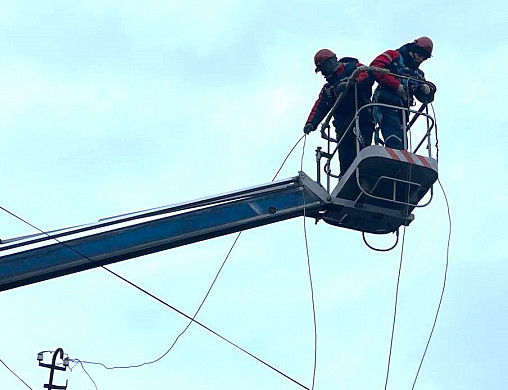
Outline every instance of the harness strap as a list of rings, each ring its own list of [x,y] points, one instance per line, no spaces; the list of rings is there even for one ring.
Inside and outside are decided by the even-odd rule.
[[[343,57],[339,63],[339,67],[343,66],[344,68],[340,75],[336,75],[336,79],[332,82],[328,82],[325,87],[325,91],[329,99],[336,99],[344,90],[347,83],[347,79],[353,74],[357,67],[358,60],[356,58],[348,57]]]
[[[344,72],[345,76],[343,77],[350,77],[352,74],[356,69],[357,61],[351,61],[345,64]]]

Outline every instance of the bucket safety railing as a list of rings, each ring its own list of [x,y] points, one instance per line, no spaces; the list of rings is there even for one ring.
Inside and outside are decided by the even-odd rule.
[[[357,155],[365,147],[369,146],[362,138],[360,130],[360,113],[365,110],[372,111],[368,114],[373,118],[372,113],[375,107],[386,107],[399,111],[402,119],[402,130],[404,150],[409,151],[414,154],[425,144],[428,157],[432,158],[431,134],[435,126],[435,118],[429,114],[428,105],[424,103],[417,109],[409,105],[405,107],[374,102],[359,107],[358,96],[358,84],[355,77],[362,71],[377,72],[392,75],[400,79],[406,79],[406,94],[410,97],[409,90],[410,83],[425,84],[425,82],[410,76],[393,74],[386,69],[364,66],[356,69],[348,79],[344,89],[337,99],[321,126],[321,137],[327,141],[325,151],[320,145],[316,150],[317,182],[321,184],[321,168],[326,176],[326,189],[330,192],[332,184],[332,179],[337,179],[337,183],[344,172],[335,173],[332,167],[335,156],[339,154],[339,146],[351,131],[354,135]],[[371,188],[367,189],[362,185],[359,170],[357,166],[356,171],[357,184],[361,191],[359,197],[364,195],[376,199],[387,200],[397,204],[402,204],[413,207],[424,207],[431,202],[433,195],[433,188],[431,187],[430,199],[424,204],[418,205],[409,199],[405,202],[395,199],[395,195],[390,199],[374,195],[375,191],[382,182],[392,180],[394,188],[393,195],[398,184],[406,185],[410,188],[417,188],[421,185],[410,180],[404,180],[387,176],[380,176]],[[330,123],[333,116],[338,107],[352,88],[354,89],[355,109],[355,114],[348,126],[339,139],[332,136]],[[423,135],[413,149],[413,141],[415,124],[421,117],[425,123]],[[374,141],[375,145],[383,144],[379,136],[380,128],[376,122],[374,132]],[[325,160],[323,165],[321,159]],[[421,119],[418,123],[422,123]]]

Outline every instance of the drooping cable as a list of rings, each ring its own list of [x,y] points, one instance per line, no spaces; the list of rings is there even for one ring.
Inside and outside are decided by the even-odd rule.
[[[399,229],[396,230],[396,239],[393,245],[387,248],[377,248],[370,244],[367,240],[365,235],[365,231],[366,230],[362,229],[362,237],[364,242],[369,249],[380,252],[387,252],[392,250],[397,246],[399,239]]]
[[[210,293],[223,268],[231,253],[242,233],[241,230],[237,235],[224,260],[206,294],[195,313],[193,317],[193,320],[195,319],[204,304]],[[176,337],[174,341],[167,351],[160,357],[150,362],[144,363],[140,365],[128,367],[115,367],[118,368],[124,368],[139,367],[146,364],[151,364],[156,362],[160,360],[166,356],[172,349],[176,344],[179,339],[189,328],[193,321],[189,321],[187,325],[180,334]],[[281,165],[275,174],[271,181],[273,182],[276,178],[285,164],[287,160],[293,151],[300,142],[304,136],[302,136],[290,150],[284,159]],[[302,160],[303,162],[303,155]]]
[[[169,348],[160,356],[156,359],[138,364],[131,365],[125,366],[114,366],[110,367],[106,365],[98,363],[93,362],[83,361],[83,363],[92,364],[97,364],[101,365],[106,369],[110,370],[119,369],[125,369],[138,368],[147,365],[153,364],[159,361],[165,357],[174,347],[182,335],[187,331],[190,326],[194,321],[208,297],[218,278],[224,266],[237,242],[242,232],[239,232],[236,237],[226,256],[221,265],[204,297],[201,302],[196,311],[189,322],[181,332],[175,339]]]
[[[17,374],[1,359],[0,358],[0,363],[1,363],[16,377],[28,388],[32,390],[33,390],[21,377]]]
[[[313,284],[312,277],[310,259],[308,242],[306,224],[305,203],[305,199],[304,194],[302,191],[303,203],[304,201],[303,216],[303,224],[304,236],[306,251],[309,280],[312,308],[313,315],[314,335],[314,358],[313,369],[312,382],[311,389],[314,390],[316,373],[317,363],[317,325],[315,304]],[[301,159],[300,170],[303,171],[303,163],[305,151],[306,141],[306,137],[305,135],[302,151],[302,155]]]
[[[78,360],[77,362],[78,362],[85,373],[89,378],[92,382],[96,390],[98,390],[98,388],[95,381],[93,379],[85,368],[83,362],[82,362]]]
[[[442,190],[446,204],[449,223],[449,230],[447,244],[446,254],[446,258],[442,289],[438,305],[429,337],[420,362],[412,387],[414,389],[424,360],[432,337],[434,332],[440,310],[445,292],[449,262],[449,253],[451,237],[452,227],[452,222],[450,208],[447,196],[440,180],[438,178],[438,182]]]
[[[202,300],[198,308],[194,314],[192,318],[195,319],[204,304],[217,280],[239,238],[243,231],[240,231],[237,235],[225,258],[213,280],[205,296]],[[136,365],[123,367],[111,367],[114,368],[134,368],[144,366],[142,365],[152,364],[160,360],[166,356],[173,348],[176,344],[180,338],[189,328],[193,321],[189,321],[189,322],[179,335],[175,339],[172,344],[166,352],[158,358],[151,361]],[[290,150],[284,159],[281,165],[275,174],[271,181],[273,182],[281,171],[287,160],[291,154],[300,142],[304,137],[302,136]]]
[[[389,376],[391,360],[395,330],[397,313],[398,302],[400,282],[403,260],[403,256],[405,240],[406,226],[404,226],[403,231],[401,247],[401,251],[398,272],[396,287],[395,296],[394,310],[392,326],[390,342],[388,359],[386,376],[384,390],[388,389],[387,388]]]
[[[193,321],[189,321],[189,322],[181,332],[175,339],[171,345],[162,355],[155,359],[150,361],[138,364],[125,366],[117,366],[109,367],[102,365],[107,369],[125,369],[136,368],[155,363],[159,361],[165,357],[174,347],[180,338],[189,328]],[[236,237],[227,254],[204,297],[192,318],[194,320],[197,316],[208,297],[228,259],[238,240],[243,232],[239,232]],[[287,160],[296,147],[302,139],[303,135],[290,150],[284,159],[281,165],[275,174],[271,181],[273,182],[276,178],[285,164]]]
[[[443,186],[441,182],[438,177],[438,182],[440,186],[443,193],[447,208],[448,217],[449,221],[449,229],[447,246],[446,253],[446,259],[442,290],[432,328],[423,354],[413,383],[412,389],[414,389],[417,379],[433,334],[437,321],[445,291],[447,276],[449,261],[449,251],[451,238],[452,224],[449,202]],[[436,115],[433,104],[431,102],[431,106],[435,122],[435,133],[436,141],[435,145],[436,149],[436,160],[439,165],[439,150],[438,127]]]
[[[277,171],[273,178],[272,177],[272,182],[275,180],[278,175],[285,164],[287,160],[291,154],[297,146],[301,141],[301,140],[305,138],[305,135],[299,138],[299,139],[291,149],[283,161],[280,167]],[[305,139],[304,142],[305,144]],[[303,159],[303,156],[302,157]]]
[[[412,164],[409,164],[408,170],[407,181],[408,185],[406,201],[405,214],[405,221],[403,231],[399,264],[396,287],[395,295],[394,310],[389,349],[388,359],[384,390],[388,389],[387,388],[388,384],[393,346],[395,331],[397,313],[399,293],[401,275],[402,269],[406,230],[409,211],[410,194],[411,186],[410,182],[412,177]],[[409,142],[408,149],[412,151],[412,137],[410,132]],[[406,113],[402,110],[403,121],[406,121]],[[409,99],[407,108],[409,113]],[[402,136],[407,138],[407,133]]]

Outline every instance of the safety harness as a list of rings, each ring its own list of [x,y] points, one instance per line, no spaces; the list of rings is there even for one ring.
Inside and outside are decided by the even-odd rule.
[[[344,64],[344,69],[340,74],[334,73],[330,79],[325,86],[325,92],[327,96],[331,101],[335,101],[339,95],[344,89],[346,85],[347,80],[352,74],[356,69],[359,62],[358,59],[351,57],[344,57],[339,60],[339,66],[336,68],[339,69]]]

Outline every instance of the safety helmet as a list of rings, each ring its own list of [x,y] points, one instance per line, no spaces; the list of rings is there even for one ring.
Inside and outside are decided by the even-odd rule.
[[[328,49],[321,49],[315,54],[314,58],[314,62],[316,67],[315,72],[318,72],[320,69],[320,67],[327,59],[336,57],[335,53]]]
[[[419,53],[420,54],[425,55],[427,58],[432,56],[433,44],[432,40],[429,38],[424,36],[424,37],[417,38],[413,43],[415,48]]]

